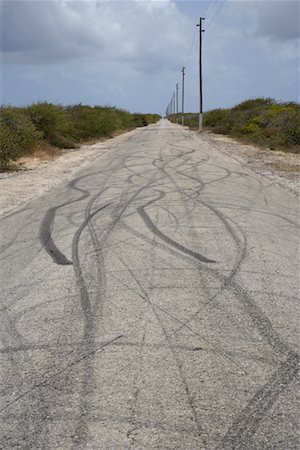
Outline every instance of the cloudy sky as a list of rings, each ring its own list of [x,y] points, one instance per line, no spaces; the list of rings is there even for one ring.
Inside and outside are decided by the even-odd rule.
[[[203,34],[204,98],[204,110],[231,106],[245,99],[261,96],[273,97],[281,101],[299,100],[299,2],[286,0],[235,1],[231,0],[180,0],[147,1],[143,0],[78,1],[72,0],[1,0],[1,104],[21,105],[43,100],[64,104],[84,103],[89,104],[110,104],[133,111],[164,113],[177,82],[181,83],[181,67],[186,66],[185,88],[186,96],[185,111],[197,111],[199,102],[198,75],[198,29],[196,25],[201,15],[205,17],[205,30]]]

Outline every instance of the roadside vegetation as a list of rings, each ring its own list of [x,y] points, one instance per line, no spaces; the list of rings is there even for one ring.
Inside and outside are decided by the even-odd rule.
[[[243,142],[253,144],[275,150],[279,150],[296,153],[300,153],[300,104],[292,102],[286,103],[279,103],[270,98],[259,98],[247,100],[229,109],[216,109],[209,111],[204,114],[204,127],[214,132],[237,138]],[[198,129],[198,114],[188,113],[185,116],[185,124],[192,129]],[[174,116],[170,119],[174,122],[176,119]]]
[[[14,161],[25,155],[32,154],[40,149],[46,149],[54,154],[59,149],[69,149],[78,147],[81,143],[112,136],[117,132],[144,126],[157,121],[160,116],[155,114],[132,114],[127,111],[113,107],[91,106],[79,104],[66,107],[44,102],[34,104],[21,108],[6,106],[0,107],[0,170],[8,170]]]

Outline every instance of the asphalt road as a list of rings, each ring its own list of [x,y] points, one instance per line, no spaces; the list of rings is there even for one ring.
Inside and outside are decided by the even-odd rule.
[[[298,328],[297,297],[299,292],[298,205],[296,198],[245,168],[237,161],[214,148],[207,135],[202,137],[162,120],[158,123],[130,134],[93,162],[92,166],[78,173],[76,178],[1,218],[1,365],[1,449],[256,449],[298,449],[299,412],[297,408],[298,378]]]

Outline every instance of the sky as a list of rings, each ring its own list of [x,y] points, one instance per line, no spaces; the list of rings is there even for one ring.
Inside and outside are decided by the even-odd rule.
[[[272,97],[279,101],[299,101],[299,2],[287,0],[196,0],[192,1],[184,0],[111,0],[107,1],[73,0],[0,0],[1,10],[1,47],[0,96],[1,103],[22,106],[33,102],[42,101],[64,104],[112,105],[134,112],[152,112],[163,114],[178,82],[181,110],[181,68],[186,66],[185,87],[185,111],[199,111],[199,29],[196,25],[200,16],[205,17],[203,39],[203,94],[204,110],[222,107],[230,107],[246,99],[258,97]]]

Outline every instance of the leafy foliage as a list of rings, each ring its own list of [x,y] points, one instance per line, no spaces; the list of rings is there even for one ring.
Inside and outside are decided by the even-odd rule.
[[[270,98],[258,98],[244,101],[230,109],[216,109],[209,111],[204,114],[204,126],[215,132],[239,138],[246,142],[252,143],[273,149],[277,149],[296,153],[300,153],[300,105],[293,102],[283,103],[279,103]],[[198,122],[198,114],[185,114],[185,124],[193,128],[197,128]]]
[[[127,111],[113,107],[91,106],[79,104],[65,107],[43,102],[33,104],[25,108],[1,107],[0,112],[0,123],[1,127],[0,144],[0,170],[7,169],[10,163],[25,154],[34,151],[37,145],[45,141],[57,148],[74,148],[81,142],[92,138],[111,137],[117,130],[121,130],[144,126],[157,121],[160,116],[153,114],[132,114]]]
[[[300,148],[300,105],[292,102],[288,103],[276,103],[275,100],[269,98],[263,99],[262,98],[245,101],[231,109],[225,110],[214,110],[205,114],[205,125],[209,127],[217,133],[229,134],[234,137],[239,137],[248,142],[269,147],[271,149],[279,149],[288,151],[299,152]],[[215,111],[219,111],[218,115]]]
[[[47,139],[50,135],[57,134],[65,135],[72,132],[72,124],[69,116],[66,110],[61,106],[48,103],[45,102],[33,104],[25,109],[32,122],[33,122],[37,129],[43,133],[43,137]]]
[[[41,134],[29,118],[24,111],[16,108],[8,107],[5,108],[1,107],[0,112],[0,169],[2,170],[7,169],[11,161],[15,160],[21,156],[32,152],[41,138]]]

